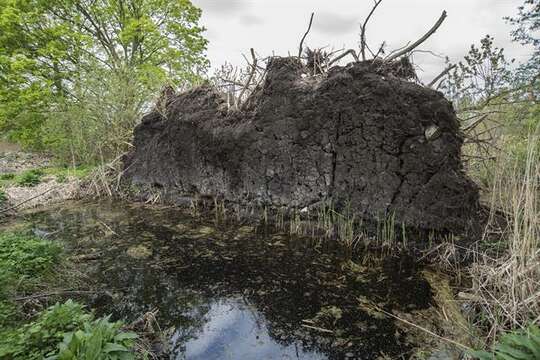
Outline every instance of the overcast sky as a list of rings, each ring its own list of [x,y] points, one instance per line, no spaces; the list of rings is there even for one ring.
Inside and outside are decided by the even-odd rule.
[[[315,12],[313,26],[305,44],[310,47],[347,48],[358,48],[360,24],[371,8],[374,0],[191,0],[203,10],[202,23],[207,29],[206,36],[209,40],[208,55],[213,68],[218,67],[226,61],[236,65],[245,64],[242,54],[247,54],[252,46],[260,56],[279,55],[296,54],[300,40],[307,27],[311,12]],[[459,60],[468,50],[471,43],[478,42],[486,34],[494,35],[496,45],[505,48],[508,58],[514,58],[518,61],[526,59],[530,50],[511,42],[509,33],[512,27],[503,20],[504,16],[515,15],[522,0],[383,0],[367,29],[368,42],[372,48],[377,48],[385,40],[389,50],[401,47],[409,41],[415,41],[431,27],[445,9],[448,13],[448,18],[437,32],[420,47],[424,50],[429,50],[441,56],[448,56],[453,60]],[[427,82],[444,68],[444,59],[425,53],[418,53],[413,56],[420,78]]]

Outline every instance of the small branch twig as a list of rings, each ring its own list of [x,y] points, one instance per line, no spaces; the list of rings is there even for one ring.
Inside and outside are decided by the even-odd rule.
[[[301,326],[306,328],[314,330],[325,333],[333,334],[334,332],[334,331],[318,327],[304,324],[301,325]]]
[[[386,43],[387,42],[383,41],[377,52],[374,56],[374,57],[372,58],[377,59],[379,55],[384,53],[384,48],[386,45]]]
[[[358,56],[354,50],[352,49],[350,49],[339,55],[333,59],[328,63],[328,67],[329,67],[349,54],[352,55],[356,62],[360,61],[359,60]]]
[[[432,80],[427,86],[430,88],[431,88],[442,78],[446,75],[458,65],[452,64],[454,65],[449,66]]]
[[[23,301],[41,298],[49,297],[53,296],[74,295],[81,295],[90,294],[103,293],[107,294],[107,292],[105,291],[94,291],[72,290],[64,290],[62,291],[57,291],[45,293],[36,294],[28,296],[14,298],[13,300],[16,301]]]
[[[439,335],[421,326],[399,317],[383,309],[376,305],[373,305],[376,311],[377,311],[393,318],[408,325],[416,328],[434,337],[452,344],[460,348],[469,351],[473,350],[471,348],[465,345],[453,340]]]
[[[410,52],[414,49],[420,45],[436,32],[438,28],[442,25],[447,16],[447,12],[443,11],[441,16],[432,28],[423,36],[418,40],[409,46],[402,50],[392,55],[385,59],[385,61],[390,62]]]
[[[370,12],[366,18],[364,22],[360,27],[361,27],[361,52],[362,60],[365,61],[366,59],[365,52],[366,46],[367,48],[366,35],[365,37],[366,29],[367,25],[370,19],[377,8],[382,2],[384,0],[376,0],[375,3]]]
[[[239,95],[238,100],[240,102],[242,102],[242,99],[245,92],[250,85],[257,70],[257,60],[254,49],[252,48],[251,47],[250,51],[252,58],[253,63],[251,64],[252,68],[249,76],[247,81]]]
[[[310,19],[308,28],[301,40],[299,47],[298,58],[300,58],[302,54],[303,50],[303,44],[312,26],[314,15],[314,13],[312,13]]]
[[[22,201],[15,205],[8,208],[2,209],[0,209],[0,214],[3,213],[5,213],[15,209],[28,202],[44,195],[47,193],[48,193],[61,187],[62,186],[57,186],[50,188],[45,191],[27,199],[23,201]]]

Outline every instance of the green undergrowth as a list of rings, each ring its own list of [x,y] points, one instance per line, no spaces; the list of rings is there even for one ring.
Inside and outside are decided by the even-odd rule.
[[[132,350],[137,335],[122,331],[122,322],[111,322],[108,317],[97,318],[82,305],[70,300],[63,303],[58,303],[42,311],[36,316],[28,319],[15,299],[18,294],[31,292],[44,285],[58,275],[56,271],[63,261],[63,254],[61,245],[49,240],[38,238],[26,232],[0,232],[0,359],[13,360],[33,360],[41,359],[60,360],[91,359],[110,360],[135,359],[135,354]]]
[[[70,178],[82,179],[89,175],[93,168],[89,166],[81,166],[79,167],[50,167],[27,170],[20,173],[6,173],[0,175],[0,187],[16,186],[33,187],[42,182],[46,177],[48,178],[53,177],[57,182],[61,183],[65,182]]]
[[[55,360],[95,359],[104,360],[126,360],[135,359],[135,354],[132,350],[137,335],[130,332],[125,332],[121,330],[123,324],[119,322],[111,322],[108,317],[95,319],[93,314],[85,310],[83,306],[75,302],[69,300],[62,304],[58,303],[42,312],[36,319],[17,328],[4,331],[0,338],[0,358],[18,360],[36,360],[40,359]]]
[[[528,328],[515,331],[502,335],[498,342],[493,347],[492,352],[484,351],[476,351],[471,353],[471,355],[480,360],[536,360],[540,359],[540,328],[535,325],[530,325]]]
[[[0,325],[17,321],[16,304],[9,300],[17,293],[29,291],[42,281],[46,276],[51,275],[54,266],[60,262],[62,247],[56,243],[38,238],[27,233],[17,233],[5,232],[0,234]]]

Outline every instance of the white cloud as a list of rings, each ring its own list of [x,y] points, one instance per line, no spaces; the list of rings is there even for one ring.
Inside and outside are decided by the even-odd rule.
[[[372,7],[372,1],[342,0],[194,0],[195,4],[203,9],[203,23],[208,29],[209,48],[208,53],[212,66],[217,67],[226,61],[239,65],[245,64],[241,53],[247,54],[252,46],[263,56],[274,54],[279,55],[295,54],[301,37],[306,29],[311,12],[316,12],[313,27],[305,43],[311,47],[358,48],[359,25]],[[508,57],[524,61],[531,50],[511,42],[510,33],[511,27],[503,20],[504,16],[514,15],[523,0],[384,0],[370,22],[367,31],[368,40],[372,48],[377,48],[383,41],[387,42],[389,50],[398,48],[421,37],[433,24],[444,9],[448,11],[448,17],[442,27],[427,41],[422,45],[422,49],[450,56],[454,60],[459,60],[468,50],[471,43],[476,43],[488,33],[495,36],[495,44],[506,49]],[[415,62],[425,71],[418,76],[428,81],[444,68],[444,60],[425,54],[415,54]]]
[[[349,16],[342,14],[330,12],[325,12],[318,14],[314,21],[313,28],[314,32],[320,32],[325,34],[336,35],[353,32],[358,30],[358,26],[359,22],[356,16]]]

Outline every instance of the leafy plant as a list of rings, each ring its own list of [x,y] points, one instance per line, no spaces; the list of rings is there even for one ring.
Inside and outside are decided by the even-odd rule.
[[[0,180],[11,180],[15,178],[15,174],[13,173],[4,173],[6,174],[1,174],[0,176]]]
[[[42,312],[38,319],[15,330],[5,333],[0,338],[0,358],[33,360],[42,359],[46,356],[51,356],[55,354],[58,343],[62,340],[65,333],[76,330],[92,319],[92,315],[84,311],[83,306],[72,301],[68,300],[65,304],[57,304]]]
[[[17,181],[17,184],[21,186],[32,187],[36,186],[37,185],[41,182],[41,179],[44,174],[42,170],[37,169],[33,169],[25,172],[21,174]]]
[[[492,352],[482,351],[475,351],[471,353],[471,355],[481,360],[535,360],[540,359],[540,328],[535,325],[530,325],[527,329],[513,332],[503,335],[495,346]]]
[[[6,193],[2,190],[0,190],[0,205],[1,205],[5,202],[7,201],[7,197]]]
[[[41,313],[38,319],[17,329],[0,334],[0,358],[19,360],[55,359],[62,360],[79,359],[114,360],[126,360],[135,359],[131,349],[137,336],[135,333],[121,331],[122,324],[118,322],[110,322],[109,317],[94,319],[93,314],[87,312],[81,304],[69,300],[62,304],[56,304]]]
[[[56,177],[56,181],[59,183],[65,183],[67,180],[67,175],[65,174],[58,174]]]
[[[51,269],[52,266],[58,261],[61,250],[61,246],[52,242],[24,234],[18,233],[0,233],[0,273],[11,273],[20,276],[36,277]]]
[[[112,360],[128,360],[135,359],[135,355],[131,350],[137,337],[134,333],[121,331],[122,322],[110,322],[108,316],[94,321],[84,323],[83,329],[65,334],[63,342],[59,346],[59,353],[48,358],[48,360],[66,360],[89,359]]]
[[[61,248],[58,244],[21,233],[0,233],[0,324],[3,325],[16,320],[16,305],[9,300],[9,296],[15,287],[27,287],[39,280],[42,275],[51,270],[54,264],[58,262]]]

